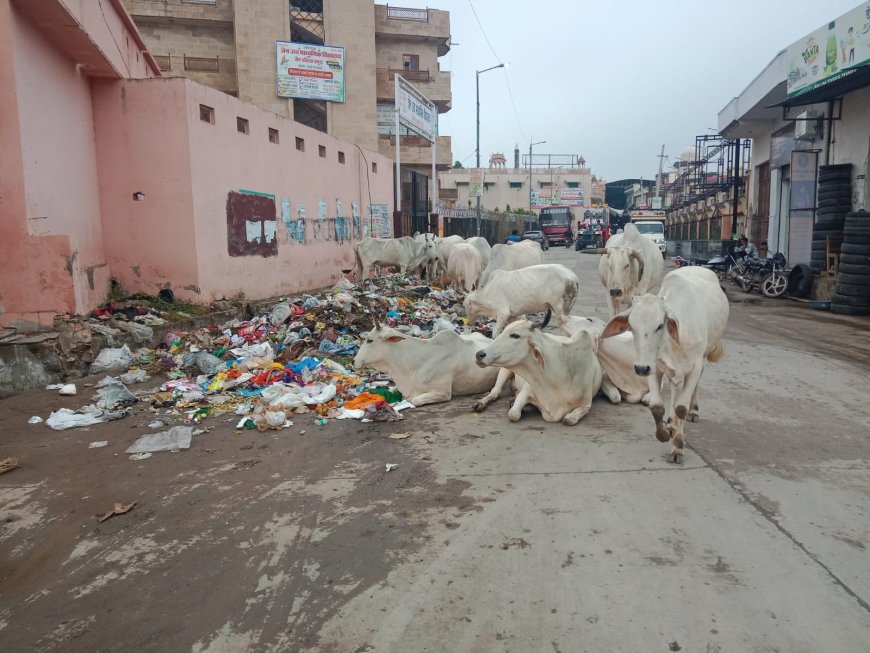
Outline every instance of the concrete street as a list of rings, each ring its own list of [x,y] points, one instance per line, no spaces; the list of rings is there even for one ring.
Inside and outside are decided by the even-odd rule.
[[[235,417],[212,419],[190,450],[134,462],[122,453],[153,417],[147,410],[115,423],[60,432],[25,423],[28,417],[62,406],[80,406],[86,398],[35,392],[0,402],[0,457],[21,457],[22,468],[0,476],[0,652],[84,652],[511,652],[697,651],[870,652],[870,320],[838,318],[789,300],[769,300],[731,288],[732,307],[725,360],[707,368],[701,386],[701,422],[687,425],[688,446],[682,467],[665,462],[671,446],[656,441],[650,412],[641,405],[611,405],[601,396],[577,427],[544,423],[534,411],[511,425],[506,397],[479,416],[469,411],[473,396],[407,412],[405,421],[382,424],[334,422],[319,428],[307,414],[286,431],[235,433]],[[576,268],[583,286],[573,313],[608,318],[595,256],[551,248],[547,258]],[[117,502],[138,502],[132,511],[99,524],[94,517]],[[106,448],[87,449],[93,440],[110,440]]]

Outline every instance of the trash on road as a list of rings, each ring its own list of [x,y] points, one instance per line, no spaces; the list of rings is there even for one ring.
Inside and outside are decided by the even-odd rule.
[[[143,453],[138,453],[130,455],[128,459],[135,461],[144,460],[150,458],[153,454],[149,452],[141,452]]]
[[[89,443],[88,448],[91,449],[96,448],[100,448],[104,447],[108,445],[108,441],[94,441]]]
[[[70,384],[65,384],[59,388],[59,394],[65,396],[74,396],[78,393],[75,384],[69,383]]]
[[[132,369],[118,377],[119,381],[124,384],[134,384],[147,382],[151,378],[144,369]]]
[[[123,347],[117,348],[105,348],[101,350],[94,361],[91,366],[91,373],[99,373],[114,369],[126,368],[130,363],[132,359],[132,353],[128,346],[124,345]]]
[[[385,463],[385,470],[386,472],[390,472],[397,468],[398,464]]]
[[[39,416],[33,416],[28,419],[28,424],[32,424],[30,425],[42,423],[45,420]]]
[[[129,447],[124,452],[128,454],[149,453],[168,451],[175,451],[185,449],[189,449],[192,437],[192,427],[182,426],[176,426],[165,431],[144,435],[140,437]]]
[[[132,502],[128,504],[124,504],[119,502],[114,502],[112,509],[101,515],[97,515],[97,520],[101,523],[116,515],[120,515],[125,514],[134,508],[137,502]]]
[[[389,439],[396,439],[396,440],[409,438],[411,434],[409,433],[394,433],[388,436]]]
[[[8,472],[20,467],[19,460],[18,458],[8,457],[0,460],[0,474]]]
[[[47,425],[54,430],[65,430],[71,428],[96,425],[104,421],[98,414],[89,412],[79,412],[66,408],[60,408],[58,411],[52,412],[46,422]]]

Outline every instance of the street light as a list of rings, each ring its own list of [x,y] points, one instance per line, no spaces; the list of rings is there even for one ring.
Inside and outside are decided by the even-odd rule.
[[[541,141],[532,143],[530,141],[529,156],[529,211],[532,212],[532,175],[533,171],[532,156],[532,149],[534,145],[543,144],[547,142],[545,139]]]
[[[480,112],[479,89],[479,78],[482,73],[492,70],[505,67],[505,63],[501,63],[495,66],[478,71],[476,71],[476,168],[480,171]],[[483,186],[478,191],[476,206],[476,235],[480,237],[480,229],[481,195],[483,191]]]

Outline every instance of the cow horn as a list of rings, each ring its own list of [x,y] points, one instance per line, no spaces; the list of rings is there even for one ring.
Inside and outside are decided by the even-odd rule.
[[[544,329],[549,323],[552,316],[552,311],[549,307],[546,312],[543,320],[540,324],[533,327],[539,329]]]

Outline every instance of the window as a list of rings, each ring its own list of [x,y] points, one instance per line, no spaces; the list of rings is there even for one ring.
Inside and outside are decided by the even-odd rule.
[[[295,140],[295,145],[297,150],[304,152],[305,150],[305,143],[304,139],[300,137],[296,137]]]
[[[511,181],[510,183],[509,181],[509,187],[512,188],[521,188],[523,183],[519,181],[515,182]]]
[[[269,142],[276,144],[279,144],[279,130],[272,128],[268,128],[268,134]]]
[[[419,70],[419,55],[411,54],[403,54],[403,70],[412,70],[414,71]]]
[[[210,124],[214,124],[214,109],[206,105],[200,104],[199,107],[199,115],[201,121],[206,122]]]
[[[246,135],[249,134],[249,121],[241,117],[237,117],[237,130],[238,132]]]
[[[377,164],[376,162],[372,162],[371,166],[372,170],[372,172],[376,174],[378,170],[377,169]]]
[[[326,147],[319,144],[318,148],[319,156],[322,158],[326,158]]]
[[[345,162],[345,153],[340,151],[338,153],[338,160],[340,164],[344,164]]]
[[[578,188],[579,186],[579,182],[573,181],[567,181],[566,184],[568,188]]]

